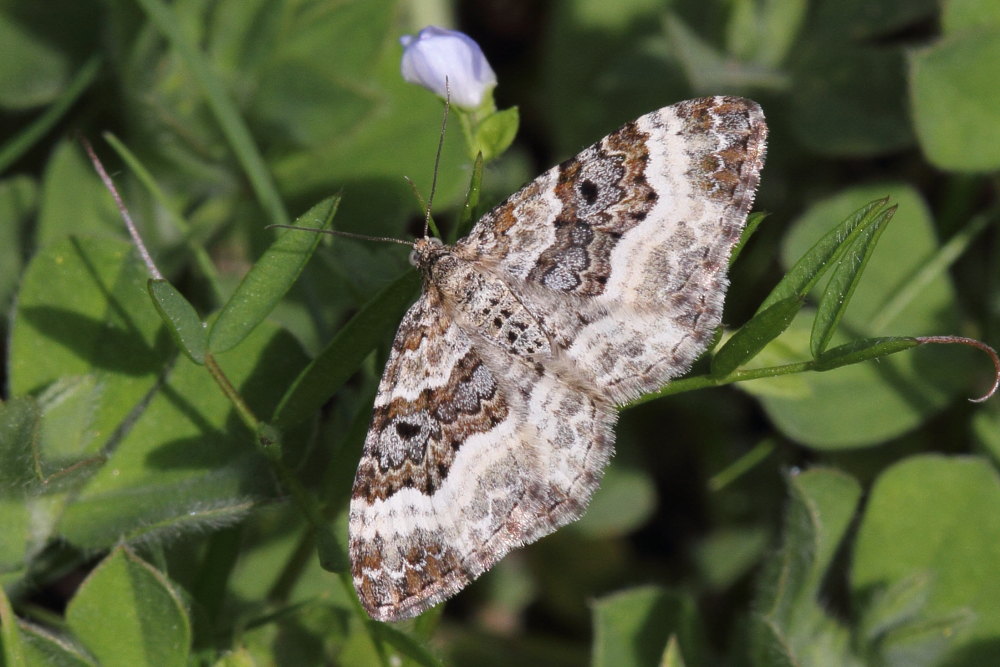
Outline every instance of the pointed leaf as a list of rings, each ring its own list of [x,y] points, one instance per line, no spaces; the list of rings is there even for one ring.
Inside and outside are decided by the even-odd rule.
[[[749,215],[739,240],[730,255],[729,266],[733,266],[741,253],[744,247],[761,223],[767,218],[769,214],[765,212],[754,212]]]
[[[175,287],[165,280],[150,279],[146,285],[154,304],[176,345],[194,362],[200,364],[204,363],[204,357],[207,345],[208,333],[206,326],[190,303]]]
[[[766,618],[757,619],[753,631],[754,651],[752,664],[762,667],[800,667],[800,663],[794,654],[791,646],[787,644],[781,628],[774,620]]]
[[[237,289],[222,309],[212,327],[208,337],[208,349],[214,354],[222,353],[236,346],[262,321],[266,318],[297,279],[317,246],[321,235],[317,233],[287,229],[282,232],[246,275]],[[325,229],[329,226],[339,205],[340,196],[333,196],[322,201],[296,220],[296,226]]]
[[[883,337],[881,338],[868,338],[851,342],[826,351],[815,360],[814,369],[818,371],[824,371],[889,355],[920,345],[920,341],[914,338],[904,337]]]
[[[854,239],[861,226],[874,222],[870,215],[872,211],[879,209],[887,203],[887,198],[870,202],[856,211],[824,236],[800,258],[759,306],[758,313],[779,301],[794,296],[803,296],[807,294],[831,264],[837,260]]]
[[[880,664],[889,667],[935,667],[949,662],[941,660],[950,654],[961,655],[965,652],[961,650],[956,651],[957,637],[961,637],[975,622],[976,618],[974,613],[964,608],[958,608],[952,613],[923,620],[911,621],[894,628],[878,638],[878,657],[866,664]],[[951,664],[986,665],[992,662],[995,650],[988,649],[979,653],[979,660],[975,655],[968,661],[960,660]]]
[[[0,640],[3,650],[2,655],[5,667],[28,667],[25,643],[18,626],[18,620],[2,587],[0,587]]]
[[[663,655],[659,663],[660,667],[687,667],[676,635],[671,635]]]
[[[399,656],[393,656],[390,660],[391,664],[397,662],[401,656],[405,658],[407,663],[427,667],[439,667],[444,664],[435,657],[427,647],[422,645],[412,636],[388,624],[382,623],[369,623],[369,629],[384,644],[390,646],[398,652]]]
[[[5,313],[9,312],[9,305],[12,297],[18,287],[24,262],[23,251],[25,239],[33,228],[38,198],[38,187],[35,179],[25,175],[18,175],[0,180],[0,220],[4,221],[0,228],[0,267],[4,267],[0,274],[0,308]]]
[[[775,303],[758,313],[732,335],[712,359],[711,372],[712,377],[724,377],[751,359],[771,341],[778,337],[789,325],[804,303],[804,296],[795,295]]]
[[[873,210],[871,223],[864,219],[858,226],[858,232],[853,241],[841,257],[819,301],[810,342],[811,352],[815,358],[824,352],[844,313],[858,284],[885,226],[894,215],[897,209],[893,206],[883,210]]]
[[[920,353],[896,354],[877,363],[847,365],[833,373],[809,373],[763,382],[742,383],[740,388],[758,397],[771,420],[787,436],[812,448],[837,449],[863,447],[907,433],[958,397],[965,397],[981,368],[976,357],[947,350],[929,355]],[[887,226],[838,329],[861,339],[912,333],[952,333],[962,326],[951,277],[935,259],[939,251],[933,221],[924,201],[914,189],[891,183],[875,183],[864,187],[849,189],[810,208],[787,234],[782,252],[785,266],[791,266],[829,232],[829,220],[842,220],[874,198],[888,194],[900,205],[893,223]],[[810,359],[811,313],[803,312],[779,340],[762,351],[755,362],[779,365]],[[850,341],[838,331],[830,343],[831,348]],[[921,283],[919,291],[907,293],[914,282]],[[938,267],[927,277],[929,262]]]
[[[61,667],[99,667],[90,655],[80,646],[68,638],[55,633],[45,628],[21,621],[20,628],[29,667],[50,667],[54,665]]]
[[[872,594],[865,607],[861,625],[861,631],[867,642],[876,642],[879,638],[923,613],[929,597],[933,578],[929,572],[916,572],[881,588]]]
[[[191,628],[187,612],[179,594],[165,576],[126,548],[117,548],[90,573],[68,605],[66,612],[67,623],[75,635],[103,665],[154,665],[165,667],[186,665],[191,643]]]

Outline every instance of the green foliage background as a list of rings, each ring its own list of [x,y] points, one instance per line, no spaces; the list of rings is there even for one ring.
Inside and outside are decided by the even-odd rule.
[[[826,232],[868,202],[888,195],[897,204],[830,345],[871,337],[961,334],[999,344],[1000,3],[990,0],[651,0],[459,4],[394,0],[3,0],[0,4],[0,295],[6,356],[0,422],[0,634],[3,664],[517,664],[992,665],[1000,662],[1000,413],[995,402],[968,403],[988,383],[989,364],[978,352],[931,345],[831,371],[791,374],[657,399],[622,411],[616,460],[583,520],[510,557],[441,610],[397,627],[374,623],[360,611],[346,576],[323,569],[344,563],[345,505],[388,341],[418,284],[399,246],[314,237],[278,240],[264,225],[292,220],[368,234],[411,237],[420,217],[404,175],[428,192],[441,103],[398,77],[399,37],[431,22],[463,28],[481,43],[499,74],[498,103],[521,107],[522,129],[516,146],[485,169],[483,203],[496,202],[540,171],[644,112],[701,94],[743,94],[762,103],[772,132],[757,208],[771,212],[735,263],[725,322],[733,329],[748,320],[779,277]],[[88,136],[105,159],[166,280],[153,286],[77,139]],[[767,368],[812,359],[810,327],[823,307],[822,283],[783,334],[746,365]],[[447,224],[464,197],[471,170],[458,132],[448,134],[441,164],[436,217]],[[245,401],[239,412],[205,368],[209,353]],[[257,431],[250,414],[280,428]]]

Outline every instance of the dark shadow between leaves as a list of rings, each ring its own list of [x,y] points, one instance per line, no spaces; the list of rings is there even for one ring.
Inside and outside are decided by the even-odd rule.
[[[43,336],[74,352],[78,357],[90,363],[93,368],[136,377],[158,372],[168,360],[168,339],[161,327],[154,346],[148,346],[138,332],[97,320],[66,309],[46,306],[33,307],[29,306],[21,309],[20,314]]]
[[[243,464],[242,459],[259,458],[255,451],[250,451],[248,444],[214,429],[199,435],[167,441],[158,446],[147,454],[145,461],[151,468],[162,470],[176,470],[213,469],[221,467],[232,467],[235,463]]]
[[[947,655],[940,664],[944,667],[994,667],[1000,660],[1000,638],[992,638],[971,642],[965,645]]]
[[[243,458],[256,459],[263,465],[263,458],[255,448],[253,440],[256,435],[249,431],[232,406],[228,408],[224,425],[218,428],[206,418],[197,398],[183,395],[167,382],[160,389],[164,397],[198,429],[200,435],[173,440],[158,447],[147,456],[149,465],[162,469],[185,469],[231,465],[234,459]],[[306,361],[305,356],[290,334],[282,332],[273,337],[261,350],[255,352],[259,360],[250,374],[239,383],[238,390],[252,410],[259,414],[268,413],[279,400],[281,393]],[[308,439],[297,430],[286,440],[290,443],[303,442]],[[257,471],[255,466],[252,475],[269,474],[264,467]],[[297,354],[291,356],[289,346],[294,344]],[[292,454],[299,451],[297,447],[290,447]],[[305,433],[310,427],[307,423],[301,433]],[[213,386],[209,391],[222,391]],[[286,461],[291,458],[285,450]]]

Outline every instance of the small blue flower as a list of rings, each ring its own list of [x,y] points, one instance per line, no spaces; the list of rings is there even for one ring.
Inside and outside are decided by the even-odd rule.
[[[470,110],[478,109],[485,97],[497,84],[496,76],[478,44],[466,34],[429,25],[421,30],[416,37],[409,35],[403,36],[400,40],[404,48],[401,64],[401,74],[406,81],[421,85],[442,98],[446,97],[445,78],[451,101],[455,106]]]

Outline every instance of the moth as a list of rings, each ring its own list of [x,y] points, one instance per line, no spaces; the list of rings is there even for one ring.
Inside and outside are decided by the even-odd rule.
[[[349,525],[353,583],[364,607],[375,620],[392,621],[414,616],[455,594],[512,550],[535,541],[582,516],[613,452],[616,407],[654,390],[686,371],[709,343],[721,321],[729,257],[740,236],[753,201],[765,155],[767,125],[757,103],[737,97],[708,97],[674,104],[641,116],[529,183],[480,219],[468,235],[450,247],[431,237],[416,240],[411,260],[423,275],[423,292],[400,323],[379,387],[352,494]]]

